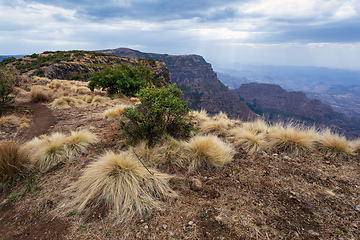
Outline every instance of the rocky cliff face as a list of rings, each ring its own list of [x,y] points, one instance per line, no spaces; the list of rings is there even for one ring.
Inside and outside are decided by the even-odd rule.
[[[185,100],[189,102],[190,107],[197,110],[206,109],[211,114],[215,114],[222,111],[234,118],[246,119],[251,118],[255,115],[244,102],[239,101],[239,99],[230,93],[229,89],[222,84],[218,79],[210,64],[205,61],[204,58],[198,55],[173,55],[149,53],[143,53],[138,51],[125,48],[118,48],[120,49],[104,50],[98,52],[131,58],[138,58],[153,59],[164,62],[170,71],[172,83],[176,83],[176,87],[180,88],[183,91]]]
[[[275,121],[292,119],[298,121],[308,124],[315,124],[320,127],[331,127],[341,132],[347,132],[351,135],[360,135],[360,122],[357,118],[348,116],[335,112],[329,105],[317,100],[309,100],[303,92],[288,92],[280,87],[279,85],[271,84],[248,83],[242,85],[237,89],[230,91],[236,96],[242,101],[243,101],[255,112],[260,115],[264,115],[267,119]]]

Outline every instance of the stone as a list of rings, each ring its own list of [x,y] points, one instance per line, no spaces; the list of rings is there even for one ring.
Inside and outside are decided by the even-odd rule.
[[[190,226],[194,224],[194,222],[193,221],[189,221],[188,224],[189,226],[190,224]]]
[[[200,191],[202,188],[202,183],[199,179],[195,178],[191,178],[193,179],[190,179],[190,189],[194,191]]]

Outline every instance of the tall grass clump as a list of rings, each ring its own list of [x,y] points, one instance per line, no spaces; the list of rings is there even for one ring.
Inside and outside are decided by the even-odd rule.
[[[250,154],[256,153],[261,151],[266,148],[267,144],[266,134],[262,132],[258,133],[255,132],[245,128],[239,127],[235,127],[237,128],[234,128],[229,131],[229,135],[231,135],[235,145],[240,147],[244,150]]]
[[[31,88],[31,93],[30,91],[31,96],[31,100],[36,103],[37,102],[47,102],[51,100],[53,96],[53,92],[52,92],[48,90],[42,86],[35,86]]]
[[[168,182],[170,175],[158,172],[157,170],[150,168],[149,171],[138,161],[132,152],[128,151],[117,154],[113,152],[108,152],[103,155],[96,161],[87,167],[78,181],[73,184],[68,190],[75,191],[73,204],[79,211],[83,211],[89,206],[105,204],[113,210],[111,212],[113,217],[117,218],[117,221],[129,221],[135,216],[144,216],[156,209],[161,209],[161,200],[168,198],[175,197],[176,193],[171,189]]]
[[[354,148],[351,146],[350,141],[347,140],[346,137],[341,135],[337,133],[333,133],[330,129],[325,129],[325,130],[321,132],[318,138],[318,141],[320,149],[324,150],[328,156],[333,157],[342,156],[353,155],[354,153]]]
[[[87,148],[92,144],[96,143],[98,139],[94,134],[86,130],[80,131],[72,131],[69,135],[60,133],[54,133],[49,136],[44,135],[40,137],[36,137],[23,145],[23,149],[24,149],[30,153],[31,159],[30,159],[33,166],[41,171],[46,171],[59,164],[67,162],[68,159],[76,155],[86,151]]]
[[[128,105],[126,105],[122,104],[106,110],[103,114],[104,118],[111,119],[115,119],[121,117],[121,116],[124,112],[127,107],[131,107]]]
[[[26,172],[29,165],[29,154],[21,148],[19,144],[13,141],[4,141],[0,143],[0,186],[10,181],[19,175]]]
[[[210,117],[208,115],[206,110],[203,109],[199,111],[195,110],[193,110],[189,112],[189,116],[192,118],[195,118],[202,121],[206,121],[210,120]]]
[[[208,133],[214,134],[219,136],[223,136],[227,135],[227,131],[232,127],[235,125],[229,120],[225,118],[218,118],[217,120],[213,120],[213,119],[206,121],[202,122],[199,127],[200,132],[203,134],[210,134]]]
[[[225,164],[231,162],[235,153],[235,149],[230,145],[224,142],[216,136],[212,135],[207,135],[205,136],[197,136],[193,137],[188,141],[183,143],[183,147],[185,151],[189,154],[190,168],[193,169],[198,169],[204,167],[206,168],[211,167],[223,167]]]
[[[146,141],[144,141],[135,146],[133,149],[139,157],[156,166],[174,166],[183,167],[185,166],[187,157],[182,148],[181,141],[179,141],[174,138],[168,136],[164,138],[159,142],[153,146],[149,147]]]
[[[260,118],[257,118],[257,119],[253,121],[243,122],[242,124],[242,128],[247,130],[256,134],[259,133],[265,133],[268,131],[269,127],[268,123],[264,120]]]
[[[313,149],[316,139],[317,133],[314,128],[308,128],[299,124],[291,123],[283,124],[285,123],[278,123],[268,129],[268,135],[269,147],[274,149],[277,151],[287,152],[293,154],[300,154],[305,153]]]
[[[356,139],[358,140],[353,140],[351,143],[351,145],[355,153],[360,153],[360,139]]]
[[[66,148],[69,153],[70,156],[78,154],[85,152],[90,145],[95,143],[99,140],[97,136],[89,131],[87,130],[82,130],[80,131],[72,131],[69,136],[66,143]]]

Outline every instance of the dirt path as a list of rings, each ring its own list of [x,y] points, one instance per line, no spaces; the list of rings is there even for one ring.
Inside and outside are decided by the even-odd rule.
[[[29,131],[25,132],[21,137],[24,141],[27,141],[35,137],[48,133],[49,129],[53,127],[57,122],[58,121],[56,117],[55,117],[50,109],[42,103],[36,103],[28,102],[26,103],[22,103],[18,105],[24,107],[25,107],[32,111],[33,119],[32,118],[33,121]]]

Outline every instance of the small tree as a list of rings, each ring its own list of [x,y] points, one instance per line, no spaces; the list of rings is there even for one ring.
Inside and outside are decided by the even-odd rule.
[[[121,121],[121,126],[124,131],[128,133],[131,140],[136,141],[143,139],[149,140],[149,145],[160,139],[164,134],[168,134],[174,137],[183,138],[189,137],[191,132],[194,128],[188,117],[189,108],[186,101],[182,99],[182,93],[180,89],[176,89],[174,86],[158,88],[152,85],[140,90],[137,95],[141,102],[142,103],[133,108],[126,108],[123,114],[130,121]]]
[[[10,72],[10,71],[5,68],[0,68],[0,115],[6,106],[7,106],[13,101],[14,97],[12,97],[9,95],[13,92],[14,82],[14,77]]]
[[[90,79],[89,87],[92,92],[96,88],[100,88],[107,91],[110,95],[118,93],[122,93],[128,96],[132,96],[140,90],[146,83],[151,81],[152,77],[152,73],[149,68],[147,68],[140,64],[135,67],[133,67],[124,64],[113,66],[105,66],[103,70],[94,74]]]

